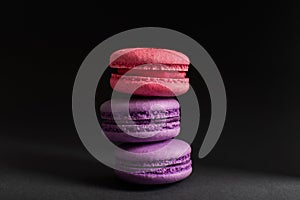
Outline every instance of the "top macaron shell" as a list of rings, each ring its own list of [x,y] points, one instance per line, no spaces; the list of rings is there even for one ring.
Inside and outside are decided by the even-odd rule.
[[[147,48],[129,48],[119,50],[113,53],[110,58],[110,67],[115,68],[116,72],[111,75],[110,83],[112,88],[117,91],[125,93],[143,96],[162,96],[166,97],[182,95],[188,91],[189,87],[189,79],[185,77],[190,63],[189,57],[177,51],[165,49]]]
[[[164,165],[163,161],[173,161],[183,156],[191,153],[191,147],[185,142],[181,140],[175,139],[170,139],[172,140],[167,140],[159,142],[132,145],[126,144],[120,147],[125,150],[120,150],[116,151],[116,156],[117,160],[130,163],[137,163],[141,166],[145,166],[149,163],[156,164],[160,164]]]
[[[118,99],[112,99],[103,103],[100,107],[101,115],[101,119],[126,120],[135,120],[156,119],[161,119],[166,118],[175,117],[179,116],[180,108],[179,102],[173,98],[132,98],[127,100],[122,98]]]
[[[133,67],[137,65],[139,65],[153,63],[171,65],[189,65],[190,61],[188,57],[182,53],[172,50],[167,49],[147,48],[128,48],[126,49],[122,49],[115,52],[110,56],[110,66],[112,67],[116,67],[120,65],[132,66]]]

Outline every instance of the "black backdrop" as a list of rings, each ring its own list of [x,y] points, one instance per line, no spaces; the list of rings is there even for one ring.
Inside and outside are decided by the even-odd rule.
[[[188,4],[173,8],[156,4],[125,9],[122,4],[113,6],[85,4],[45,4],[41,5],[24,3],[13,5],[3,16],[1,51],[1,100],[2,104],[1,119],[1,142],[7,146],[7,155],[2,163],[9,166],[34,167],[28,162],[13,162],[11,156],[23,155],[28,160],[36,158],[38,163],[47,153],[47,148],[60,147],[64,150],[77,149],[86,157],[93,159],[84,149],[76,133],[72,117],[71,100],[73,83],[78,69],[87,54],[100,42],[117,33],[133,28],[147,26],[154,26],[170,28],[184,33],[198,41],[209,53],[217,65],[221,73],[226,87],[228,102],[228,109],[226,122],[221,138],[209,156],[202,160],[203,164],[258,170],[294,175],[300,175],[300,137],[299,133],[300,127],[300,81],[299,77],[300,71],[300,22],[299,5],[288,3],[281,5],[272,4],[264,5],[203,5],[195,6]],[[24,144],[37,145],[35,152],[42,152],[40,157],[26,153],[26,147],[22,148]],[[193,144],[195,158],[203,135],[199,135]],[[200,77],[195,77],[192,84],[201,86],[203,93],[207,92]],[[201,110],[209,112],[207,106],[208,100],[200,100]],[[208,119],[204,119],[202,123],[207,125]],[[199,131],[204,135],[205,127]],[[60,161],[53,157],[53,161]]]

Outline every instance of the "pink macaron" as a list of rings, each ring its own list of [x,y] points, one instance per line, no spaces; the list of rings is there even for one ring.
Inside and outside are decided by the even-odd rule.
[[[187,92],[189,88],[189,80],[186,76],[190,62],[188,57],[182,53],[173,50],[153,48],[128,48],[119,50],[113,53],[110,58],[110,67],[116,71],[112,73],[110,80],[110,84],[113,89],[120,92],[144,96],[176,96],[181,95]]]

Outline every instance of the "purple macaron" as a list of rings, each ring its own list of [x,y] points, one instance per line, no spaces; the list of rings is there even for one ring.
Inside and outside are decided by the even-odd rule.
[[[100,107],[101,119],[101,127],[105,134],[111,141],[118,142],[127,142],[131,143],[160,141],[176,137],[180,131],[180,107],[178,101],[173,98],[131,98],[130,100],[122,99],[115,99],[104,102]]]
[[[176,182],[184,179],[188,177],[192,172],[191,149],[190,145],[183,141],[175,139],[170,140],[156,142],[140,144],[125,144],[120,147],[123,149],[119,149],[116,153],[116,162],[119,170],[115,170],[118,177],[129,182],[140,184],[164,184]]]

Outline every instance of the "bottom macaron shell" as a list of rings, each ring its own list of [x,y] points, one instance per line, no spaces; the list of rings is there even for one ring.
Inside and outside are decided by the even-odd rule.
[[[144,77],[134,76],[121,76],[112,74],[112,76],[110,80],[110,84],[113,89],[117,91],[125,93],[138,95],[143,96],[161,96],[168,97],[181,95],[185,93],[189,90],[189,83],[188,79],[179,79],[157,78]]]
[[[105,134],[111,141],[116,142],[126,142],[130,143],[134,142],[151,142],[164,140],[176,137],[179,133],[180,132],[180,128],[176,128],[178,129],[173,129],[161,131],[154,134],[150,132],[145,133],[145,135],[142,139],[142,137],[135,137],[123,132],[118,133],[110,132],[105,132]],[[147,137],[145,136],[150,135]]]
[[[120,171],[115,171],[116,175],[120,178],[124,180],[132,183],[141,184],[146,184],[150,185],[159,184],[165,184],[177,182],[182,180],[188,177],[192,172],[192,167],[189,168],[189,169],[181,171],[176,173],[166,174],[142,174],[128,173]]]

